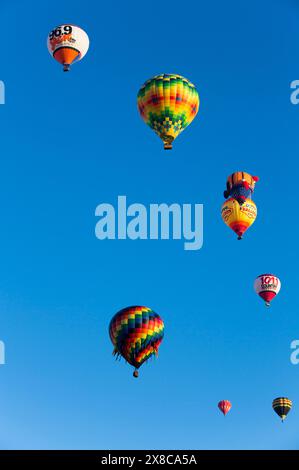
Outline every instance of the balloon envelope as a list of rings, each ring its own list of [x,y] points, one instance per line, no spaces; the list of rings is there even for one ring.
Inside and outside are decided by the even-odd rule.
[[[223,400],[218,403],[218,407],[220,410],[224,415],[225,416],[230,410],[232,406],[231,402],[227,400]]]
[[[64,66],[64,71],[68,71],[71,64],[82,59],[88,51],[89,45],[89,39],[85,31],[79,27],[71,24],[63,24],[53,29],[48,36],[47,43],[49,52],[58,62]]]
[[[194,85],[188,80],[180,75],[172,74],[161,74],[147,80],[138,92],[137,103],[140,114],[145,123],[155,131],[164,143],[164,149],[171,149],[173,140],[192,122],[198,112],[199,104],[199,95]]]
[[[112,319],[109,326],[109,334],[114,347],[114,354],[122,356],[126,361],[137,369],[152,356],[157,356],[159,347],[162,341],[164,334],[164,323],[160,316],[151,309],[143,306],[134,306],[121,309]]]
[[[282,420],[283,421],[286,417],[292,407],[292,401],[289,399],[285,397],[281,397],[274,399],[272,403],[272,406],[274,410]]]
[[[254,287],[255,291],[265,302],[267,306],[269,306],[274,297],[278,294],[281,288],[281,283],[279,278],[272,274],[262,274],[257,277],[254,282]]]
[[[230,198],[222,205],[221,213],[223,221],[237,234],[240,240],[246,231],[254,222],[257,216],[257,208],[254,202],[250,199],[246,199],[244,203],[241,206],[236,199]]]

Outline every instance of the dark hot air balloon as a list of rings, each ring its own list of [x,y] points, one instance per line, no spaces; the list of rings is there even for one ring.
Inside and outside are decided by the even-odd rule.
[[[292,407],[292,401],[289,399],[285,397],[281,397],[274,399],[272,403],[272,406],[274,410],[281,419],[282,421],[283,422]]]

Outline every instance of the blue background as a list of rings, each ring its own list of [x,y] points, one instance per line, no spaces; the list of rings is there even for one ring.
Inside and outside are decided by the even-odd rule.
[[[0,209],[0,338],[6,345],[6,365],[0,368],[0,448],[100,448],[299,449],[299,367],[290,363],[290,341],[299,338],[298,319],[298,141],[299,107],[290,104],[290,82],[299,78],[299,5],[291,0],[238,1],[106,2],[72,0],[55,3],[48,1],[3,1],[0,8],[1,76],[6,86],[6,105],[0,107],[1,128]],[[204,203],[204,247],[198,252],[184,252],[183,241],[98,241],[94,235],[96,206],[104,201],[116,205],[117,195],[126,195],[129,203]],[[172,152],[165,153],[158,137],[141,121],[136,108],[136,93],[145,79],[162,72],[183,74],[197,86],[202,102],[197,118],[176,141]],[[142,367],[139,380],[133,380],[131,366],[114,361],[107,331],[111,316],[122,307],[134,304],[148,305],[159,313],[165,321],[165,336],[158,359]],[[221,222],[220,211],[227,174],[241,169],[260,176],[254,196],[260,214],[242,242]],[[64,22],[79,24],[89,35],[91,43],[88,55],[66,75],[48,53],[45,40],[50,29]],[[253,290],[254,277],[269,270],[282,279],[282,290],[268,311]],[[272,398],[286,395],[295,403],[283,426],[271,408]],[[234,406],[225,420],[216,406],[220,399],[230,399]]]

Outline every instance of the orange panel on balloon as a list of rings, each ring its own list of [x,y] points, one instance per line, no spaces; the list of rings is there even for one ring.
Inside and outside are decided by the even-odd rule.
[[[80,54],[76,49],[68,47],[62,47],[58,49],[54,52],[54,57],[59,63],[64,64],[71,64],[77,59]]]

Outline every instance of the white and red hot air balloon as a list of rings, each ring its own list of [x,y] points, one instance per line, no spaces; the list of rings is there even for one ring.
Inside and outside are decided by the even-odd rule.
[[[278,277],[272,274],[262,274],[257,277],[254,283],[254,288],[256,293],[264,300],[267,307],[269,307],[270,303],[273,299],[279,292],[281,287],[281,283]]]
[[[48,36],[47,43],[49,52],[53,57],[56,60],[63,65],[63,71],[69,71],[71,65],[84,57],[88,50],[89,46],[89,38],[85,31],[79,27],[72,24],[63,24],[58,26],[51,31]]]
[[[218,407],[223,414],[225,416],[230,410],[232,406],[231,402],[227,400],[223,400],[218,403]]]

